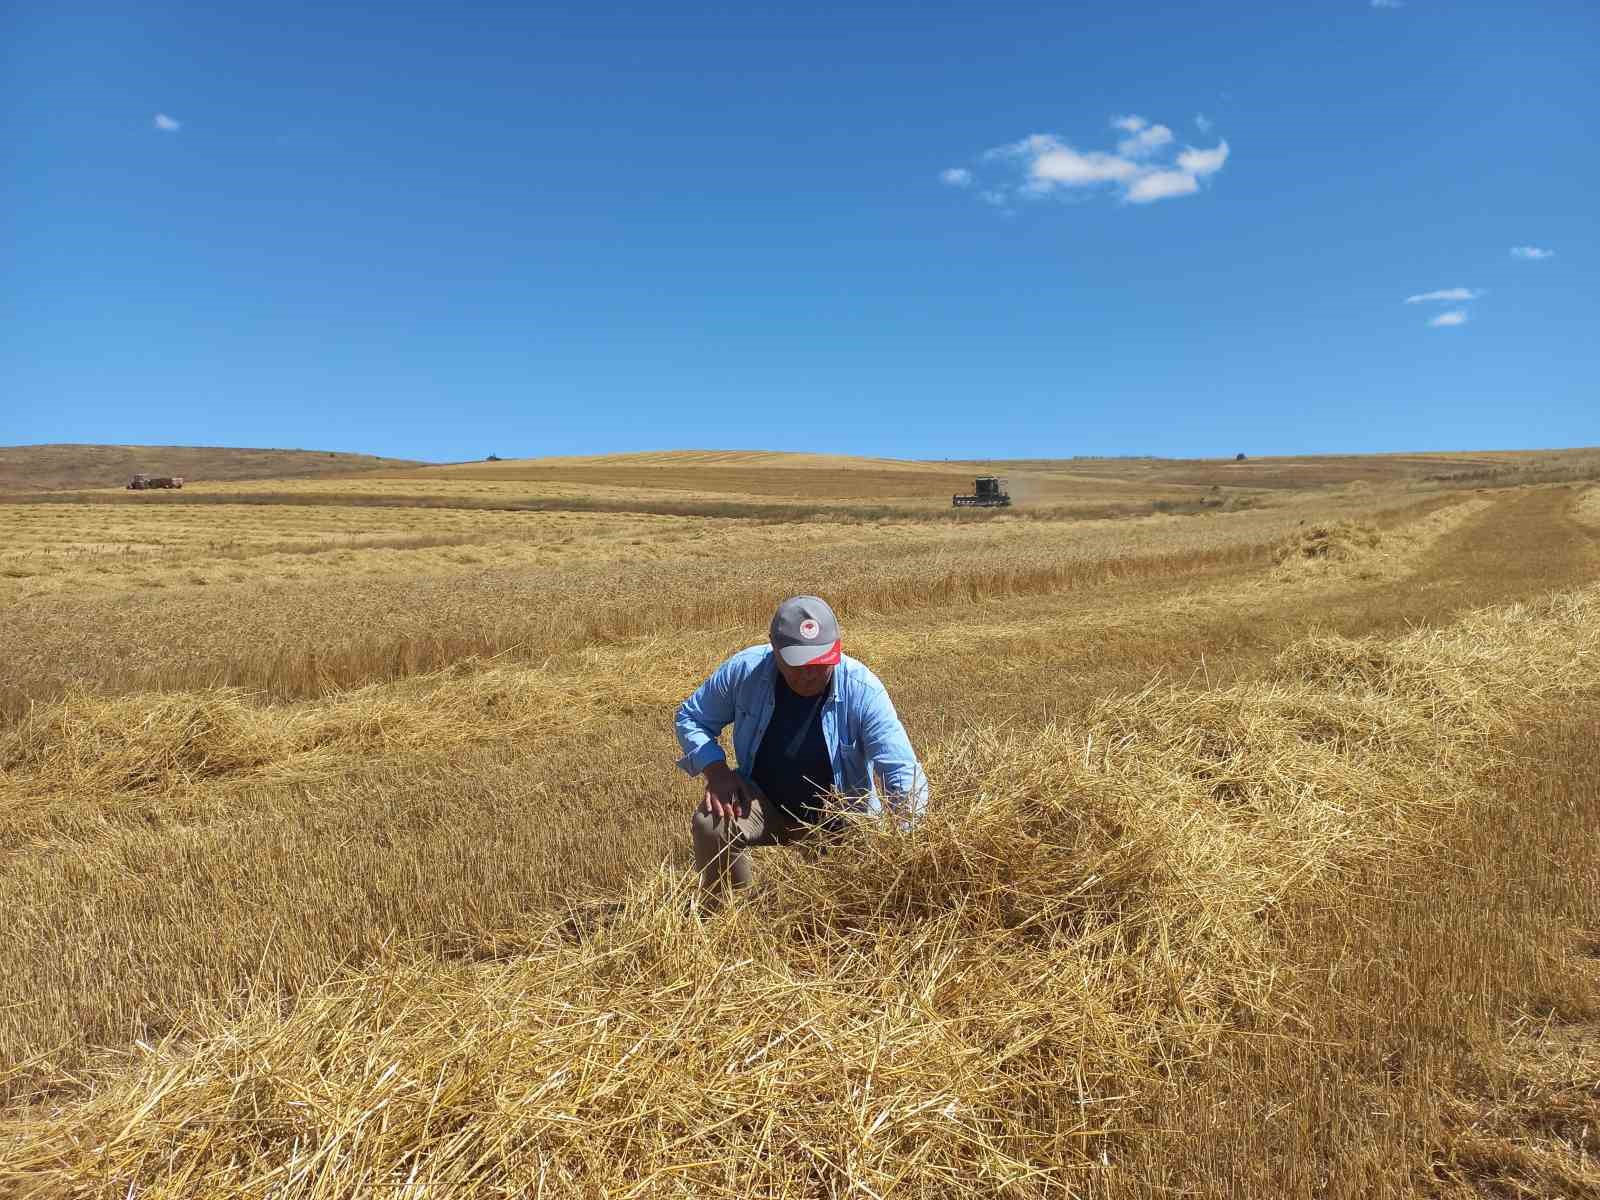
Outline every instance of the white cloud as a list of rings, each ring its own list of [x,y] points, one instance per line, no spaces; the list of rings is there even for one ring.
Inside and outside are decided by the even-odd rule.
[[[1554,256],[1554,251],[1533,246],[1516,246],[1511,248],[1510,252],[1513,257],[1526,260],[1541,260],[1550,258]]]
[[[1148,203],[1156,200],[1196,193],[1199,186],[1195,176],[1187,172],[1174,170],[1157,170],[1142,174],[1128,189],[1126,197],[1131,203]]]
[[[1230,148],[1226,140],[1221,140],[1216,148],[1209,150],[1199,150],[1188,146],[1177,158],[1177,165],[1184,171],[1197,176],[1209,175],[1221,169],[1226,162],[1230,153]]]
[[[1209,133],[1213,127],[1213,121],[1203,114],[1197,113],[1194,118],[1194,122],[1198,129],[1203,133]]]
[[[181,122],[163,113],[158,112],[153,119],[153,126],[156,130],[166,132],[177,132],[181,127]]]
[[[1408,296],[1404,302],[1408,304],[1437,301],[1452,302],[1470,301],[1480,297],[1485,293],[1480,289],[1476,290],[1463,287],[1456,287]]]
[[[1434,317],[1427,323],[1431,327],[1450,327],[1464,325],[1468,320],[1467,311],[1458,309],[1445,312]]]
[[[1232,153],[1226,140],[1207,150],[1188,146],[1177,149],[1171,128],[1131,113],[1111,119],[1112,127],[1130,136],[1120,140],[1115,150],[1079,149],[1053,134],[1037,133],[983,152],[978,169],[949,168],[939,176],[946,185],[978,188],[977,194],[990,204],[1009,211],[1011,203],[1038,199],[1063,190],[1110,190],[1126,203],[1140,204],[1198,193],[1202,180],[1220,171]],[[1196,117],[1209,128],[1210,120]]]
[[[1173,135],[1170,129],[1164,125],[1156,124],[1147,127],[1133,135],[1119,142],[1117,147],[1119,154],[1132,158],[1146,157],[1163,146],[1172,142]]]
[[[1139,174],[1140,167],[1125,158],[1101,152],[1081,153],[1065,145],[1058,143],[1035,158],[1029,170],[1032,181],[1048,185],[1083,186],[1107,182],[1124,182]]]
[[[1375,9],[1397,9],[1404,6],[1404,0],[1370,0],[1370,6]]]

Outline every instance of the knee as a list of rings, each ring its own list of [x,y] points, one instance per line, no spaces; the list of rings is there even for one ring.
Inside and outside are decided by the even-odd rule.
[[[720,839],[722,831],[720,819],[701,807],[697,807],[691,817],[691,835],[697,843]]]

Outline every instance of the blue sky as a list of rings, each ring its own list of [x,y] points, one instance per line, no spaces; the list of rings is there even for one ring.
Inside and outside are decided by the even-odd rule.
[[[439,459],[685,447],[748,447],[923,457],[1342,452],[1600,444],[1596,272],[1600,235],[1600,7],[1587,3],[1326,0],[1289,4],[437,4],[105,5],[65,1],[0,6],[0,115],[8,158],[0,179],[0,440],[303,446]]]

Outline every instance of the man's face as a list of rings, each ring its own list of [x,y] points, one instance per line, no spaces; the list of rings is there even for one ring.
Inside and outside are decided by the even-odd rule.
[[[814,697],[825,691],[830,684],[834,668],[833,664],[813,666],[792,666],[783,661],[782,656],[775,653],[774,659],[785,682],[792,691],[801,696]]]

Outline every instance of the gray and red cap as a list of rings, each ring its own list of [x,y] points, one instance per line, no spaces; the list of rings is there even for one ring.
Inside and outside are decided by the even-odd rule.
[[[803,595],[789,598],[778,606],[770,625],[770,639],[776,653],[790,666],[834,665],[840,661],[841,639],[837,619],[828,604],[817,596]]]

